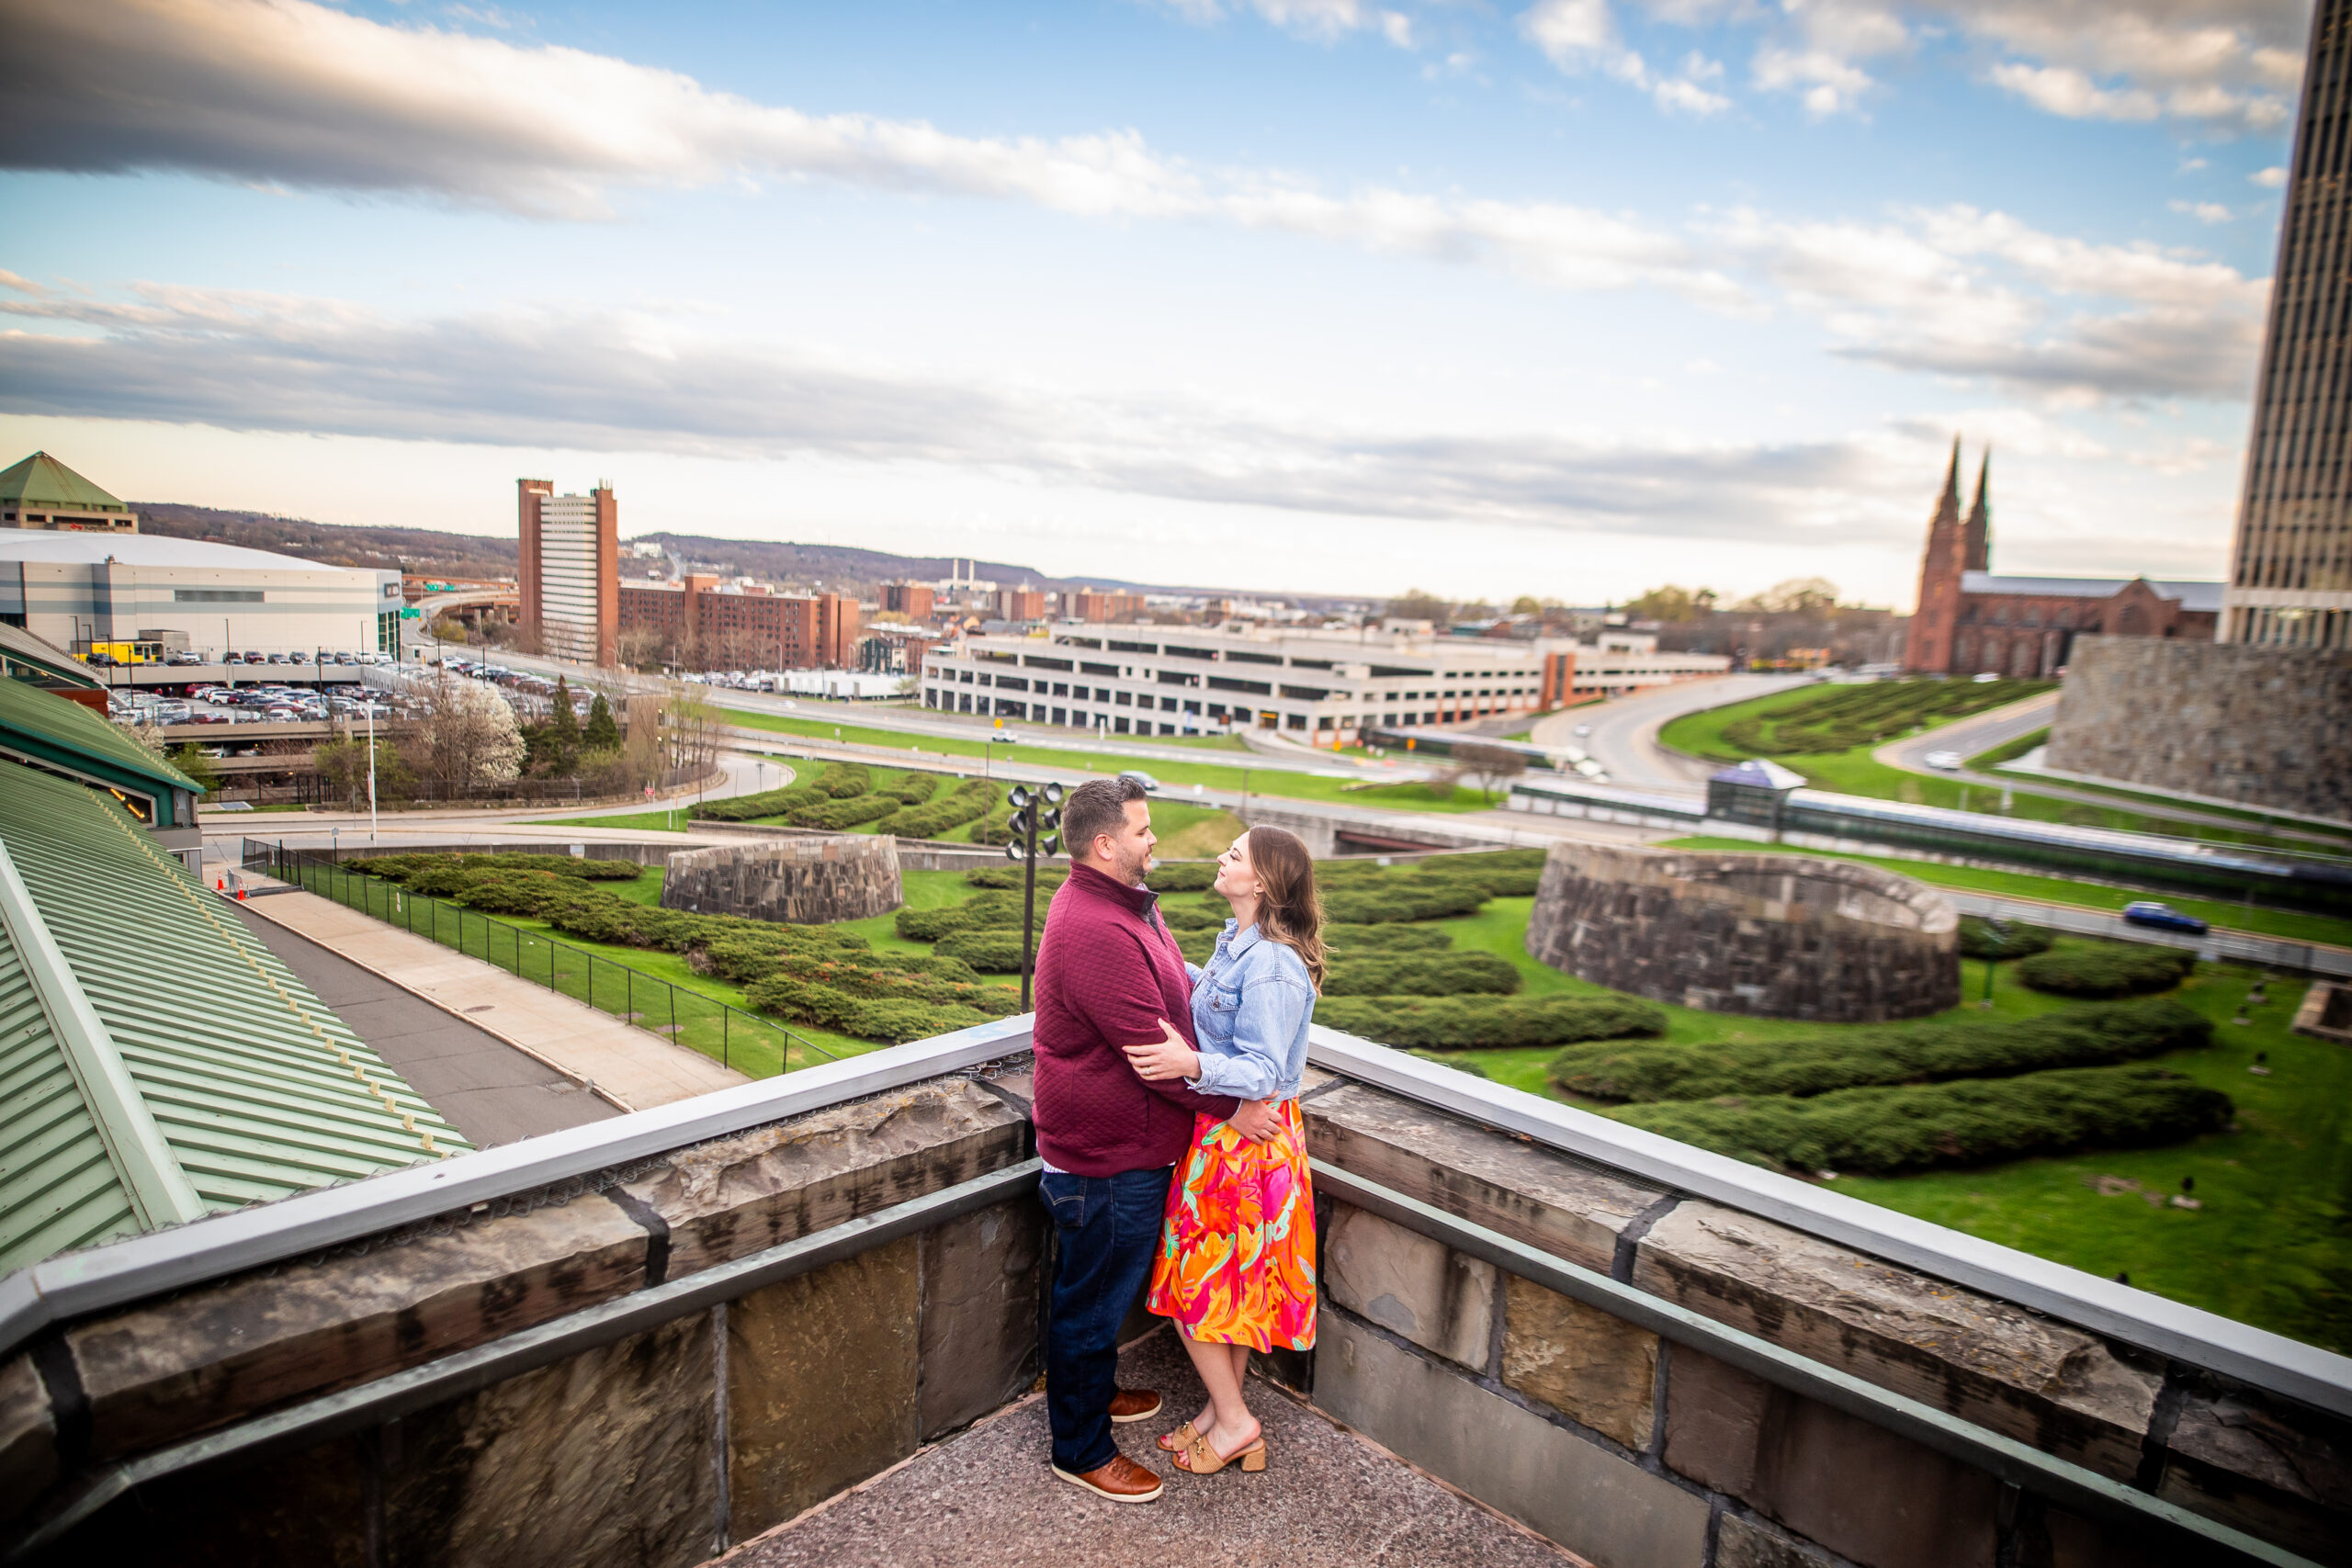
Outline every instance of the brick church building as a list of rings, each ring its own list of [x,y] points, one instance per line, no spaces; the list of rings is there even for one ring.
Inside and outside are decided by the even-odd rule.
[[[1956,439],[1947,481],[1929,525],[1920,578],[1917,608],[1909,625],[1904,666],[1906,671],[1966,675],[1985,672],[2025,677],[2054,675],[2067,664],[2074,639],[2080,635],[2144,636],[2209,642],[2215,637],[2224,584],[2204,581],[1999,576],[1990,571],[1989,452],[1983,461],[1973,502],[1963,520],[1960,508],[1960,446]]]

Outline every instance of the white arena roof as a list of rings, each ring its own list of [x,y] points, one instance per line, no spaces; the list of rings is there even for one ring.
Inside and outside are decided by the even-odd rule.
[[[101,564],[110,557],[119,564],[137,567],[210,569],[240,570],[350,570],[277,553],[206,541],[147,535],[12,529],[0,529],[0,560]]]

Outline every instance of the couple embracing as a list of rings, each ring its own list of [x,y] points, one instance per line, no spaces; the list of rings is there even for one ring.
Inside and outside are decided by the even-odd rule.
[[[1270,827],[1249,829],[1220,858],[1214,887],[1234,908],[1205,967],[1186,962],[1145,882],[1156,843],[1141,784],[1120,777],[1082,784],[1063,801],[1061,824],[1072,870],[1053,901],[1037,957],[1035,1116],[1044,1197],[1059,1245],[1049,1303],[1046,1356],[1055,1473],[1114,1502],[1150,1503],[1162,1494],[1160,1475],[1118,1452],[1111,1427],[1159,1416],[1159,1393],[1116,1387],[1117,1332],[1148,1279],[1148,1311],[1171,1319],[1209,1394],[1205,1407],[1158,1438],[1174,1467],[1194,1475],[1266,1468],[1266,1440],[1244,1397],[1250,1351],[1311,1348],[1316,1323],[1315,1238],[1305,1135],[1297,1101],[1324,954],[1311,857],[1296,836]]]

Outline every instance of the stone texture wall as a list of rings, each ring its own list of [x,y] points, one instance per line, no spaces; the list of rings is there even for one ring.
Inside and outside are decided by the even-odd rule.
[[[185,1472],[153,1482],[85,1522],[42,1561],[156,1562],[158,1528],[168,1529],[173,1562],[393,1568],[596,1563],[619,1568],[689,1568],[1026,1393],[1035,1377],[1043,1216],[1025,1194],[355,1433],[310,1442],[235,1469]],[[385,1375],[885,1209],[1028,1157],[1026,1121],[996,1094],[951,1077],[682,1150],[603,1190],[400,1243],[220,1282],[77,1325],[0,1368],[0,1536],[86,1470]]]
[[[814,838],[775,839],[674,852],[669,856],[661,898],[662,908],[697,913],[737,916],[787,923],[822,923],[864,919],[889,911],[903,902],[896,841],[885,835],[836,835]]]
[[[2097,637],[2079,640],[2071,658],[2046,755],[2051,768],[2267,807],[2352,820],[2352,652],[2142,638]]]
[[[1947,900],[1922,884],[1865,864],[1787,855],[1673,852],[1562,842],[1550,851],[1528,928],[1526,950],[1544,964],[1612,988],[1711,1011],[1833,1021],[1871,1021],[1922,1016],[1960,1001],[1956,915]]]
[[[2136,1565],[2179,1561],[2178,1542],[2146,1542],[2003,1485],[1994,1475],[1793,1393],[1374,1214],[1327,1198],[1319,1207],[1325,1247],[1319,1340],[1305,1376],[1315,1403],[1358,1431],[1605,1568],[1996,1568],[1996,1564]],[[1305,1106],[1315,1156],[1447,1213],[2323,1562],[2352,1562],[2352,1424],[1749,1215],[1643,1184],[1355,1083],[1313,1094]]]

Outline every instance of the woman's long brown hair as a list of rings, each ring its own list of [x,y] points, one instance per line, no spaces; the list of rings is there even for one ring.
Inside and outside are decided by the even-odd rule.
[[[1280,828],[1262,826],[1250,829],[1247,834],[1249,858],[1261,887],[1257,921],[1263,936],[1293,948],[1305,963],[1318,995],[1325,978],[1326,953],[1322,936],[1323,913],[1315,882],[1313,859],[1303,841],[1295,834]]]

